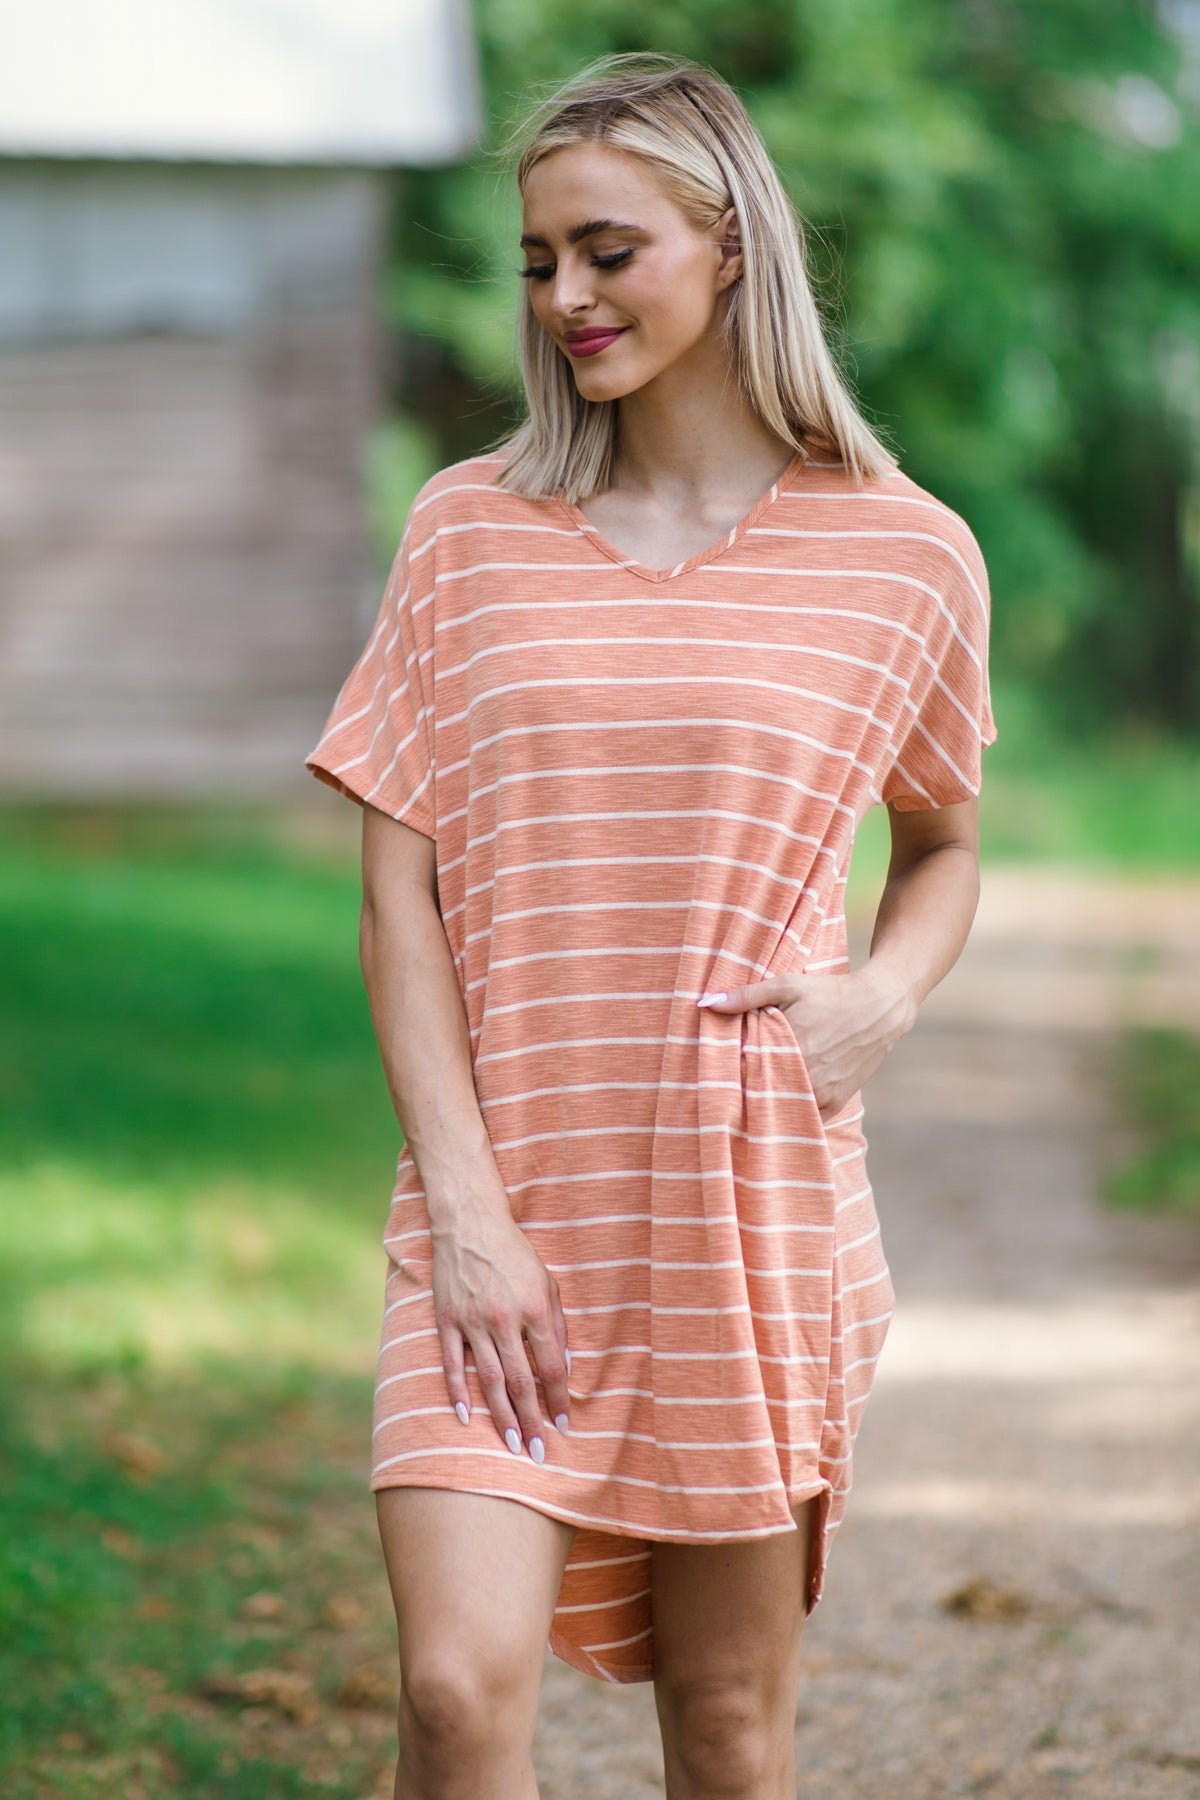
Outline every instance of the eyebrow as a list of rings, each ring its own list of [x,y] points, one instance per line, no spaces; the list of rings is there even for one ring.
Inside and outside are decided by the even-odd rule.
[[[566,233],[567,241],[573,245],[585,238],[607,230],[624,231],[637,231],[642,229],[635,225],[611,219],[591,219],[570,227]],[[548,240],[543,236],[532,233],[524,233],[519,241],[521,247],[549,248]]]

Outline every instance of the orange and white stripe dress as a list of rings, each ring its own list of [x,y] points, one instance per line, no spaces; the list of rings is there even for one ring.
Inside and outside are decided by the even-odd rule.
[[[871,805],[942,807],[978,792],[981,748],[995,737],[987,686],[988,581],[976,539],[958,514],[896,470],[856,491],[832,451],[802,454],[719,542],[666,570],[623,556],[563,495],[532,502],[495,485],[503,453],[468,458],[432,476],[414,501],[371,635],[305,764],[317,778],[433,838],[441,909],[468,1018],[476,1093],[514,1216],[560,1285],[572,1358],[570,1435],[546,1429],[544,1465],[502,1445],[468,1359],[473,1415],[464,1428],[448,1403],[430,1291],[431,1241],[419,1171],[402,1149],[383,1239],[388,1258],[375,1399],[371,1490],[397,1484],[456,1488],[512,1498],[577,1527],[549,1641],[564,1661],[613,1682],[650,1678],[649,1543],[748,1539],[795,1529],[793,1509],[818,1496],[823,1528],[809,1604],[819,1599],[829,1542],[846,1508],[854,1438],[894,1301],[868,1174],[859,1097],[822,1122],[787,1014],[774,1005],[731,1016],[696,1007],[699,995],[786,974],[848,969],[844,889],[856,826]]]

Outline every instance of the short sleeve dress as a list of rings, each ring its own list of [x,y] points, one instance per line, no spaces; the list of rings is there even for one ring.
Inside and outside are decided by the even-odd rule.
[[[434,839],[439,901],[468,1019],[476,1094],[514,1216],[560,1284],[572,1358],[570,1435],[547,1429],[544,1465],[503,1447],[468,1360],[473,1416],[464,1428],[447,1401],[430,1289],[431,1241],[419,1171],[402,1148],[383,1238],[387,1259],[375,1398],[371,1490],[397,1484],[458,1488],[513,1498],[577,1527],[553,1622],[550,1648],[579,1669],[619,1683],[653,1676],[648,1544],[754,1538],[796,1529],[792,1509],[817,1496],[823,1525],[808,1606],[815,1606],[850,1485],[852,1447],[894,1301],[868,1174],[860,1097],[823,1122],[787,1015],[774,1005],[731,1016],[696,1007],[699,995],[795,972],[848,970],[844,892],[856,824],[876,802],[911,810],[951,805],[979,791],[981,749],[995,737],[987,685],[988,582],[979,547],[964,520],[898,469],[856,491],[832,450],[798,451],[780,478],[719,542],[666,570],[622,556],[562,494],[532,502],[497,486],[503,453],[468,458],[432,476],[414,501],[371,634],[305,764],[318,779]]]

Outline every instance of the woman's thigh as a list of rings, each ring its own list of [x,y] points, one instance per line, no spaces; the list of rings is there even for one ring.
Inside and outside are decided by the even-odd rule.
[[[532,1727],[550,1623],[574,1529],[515,1501],[454,1490],[409,1487],[381,1489],[376,1495],[379,1530],[396,1614],[402,1678],[409,1693],[489,1708],[501,1690]]]
[[[766,1770],[788,1764],[799,1688],[801,1639],[819,1520],[817,1500],[796,1509],[798,1531],[753,1540],[712,1545],[653,1545],[651,1574],[656,1696],[670,1778],[673,1763],[694,1766],[701,1740],[706,1754],[727,1768],[745,1752],[748,1792],[756,1780],[769,1781],[759,1792],[775,1791]]]

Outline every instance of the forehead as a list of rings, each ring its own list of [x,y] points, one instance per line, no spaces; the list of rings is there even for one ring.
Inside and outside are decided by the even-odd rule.
[[[589,142],[560,147],[541,158],[527,174],[522,194],[524,228],[540,232],[548,228],[565,234],[569,227],[586,218],[618,218],[638,224],[677,210],[661,185],[654,170],[640,158],[602,143]]]

